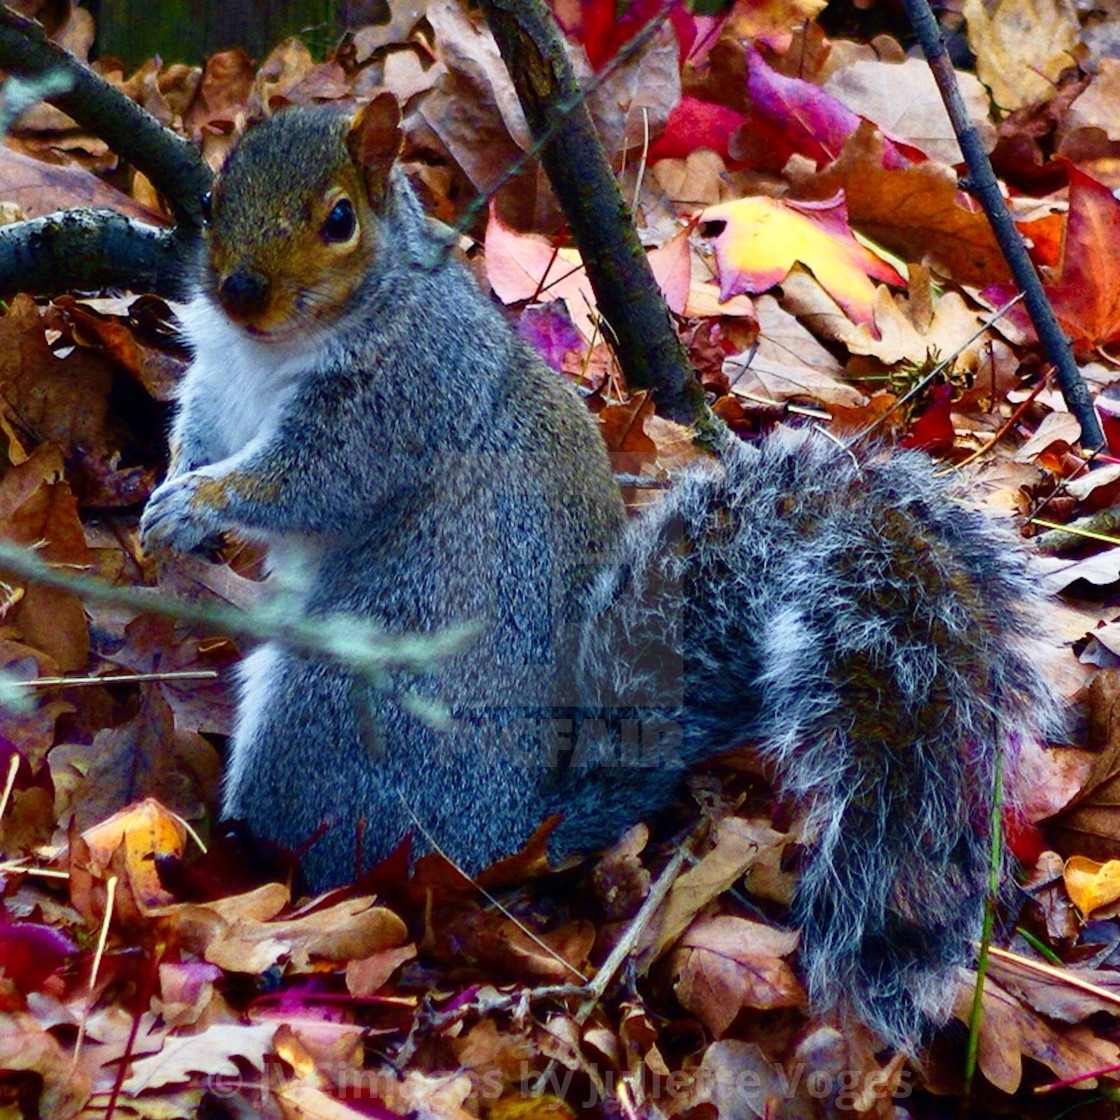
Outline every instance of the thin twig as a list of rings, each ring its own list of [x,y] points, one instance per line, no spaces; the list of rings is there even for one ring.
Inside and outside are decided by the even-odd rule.
[[[108,684],[166,682],[205,681],[219,679],[220,673],[216,670],[197,670],[126,674],[72,678],[64,677],[46,677],[33,680],[12,682],[13,687],[32,690],[59,687],[88,687]]]
[[[17,752],[13,752],[10,758],[8,770],[2,795],[0,799],[0,821],[4,817],[13,788],[22,756]]]
[[[477,626],[457,626],[421,634],[391,635],[364,618],[344,613],[303,618],[293,611],[281,615],[276,603],[248,612],[219,603],[194,603],[162,596],[147,588],[113,586],[96,579],[63,571],[38,558],[31,550],[0,540],[0,569],[42,585],[67,591],[84,600],[126,607],[141,612],[199,625],[230,635],[256,641],[275,641],[294,650],[332,659],[377,684],[391,667],[424,672],[435,661],[464,649],[477,633]]]
[[[1012,429],[1050,382],[1050,378],[1053,372],[1052,366],[1046,374],[1023,401],[1018,405],[1007,419],[997,430],[988,441],[959,463],[955,464],[955,468],[959,469],[975,461],[997,445],[1004,435]]]
[[[481,885],[452,859],[439,843],[413,809],[399,788],[397,792],[403,807],[413,825],[432,850],[439,855],[490,904],[548,956],[570,972],[583,984],[587,984],[587,978],[583,973],[543,940],[543,938],[521,921],[491,892]]]
[[[1075,362],[1069,342],[1061,328],[1033,263],[999,189],[999,185],[975,124],[971,120],[958,86],[956,75],[928,0],[903,0],[903,4],[937,84],[969,170],[969,181],[961,184],[980,201],[1015,281],[1024,294],[1026,307],[1047,355],[1056,367],[1059,384],[1068,408],[1080,422],[1083,446],[1094,450],[1104,445],[1104,436],[1088,389]]]
[[[682,844],[658,877],[641,907],[626,929],[625,933],[587,987],[588,997],[573,1016],[576,1025],[583,1025],[600,1002],[619,970],[631,954],[679,876],[684,863],[692,857],[694,840],[700,830],[699,825],[686,842]],[[555,1068],[555,1058],[549,1062],[536,1081],[536,1091],[541,1091]]]
[[[846,447],[850,447],[859,443],[876,430],[890,417],[916,396],[939,375],[953,363],[973,342],[979,338],[1017,303],[1025,298],[1025,294],[1021,292],[987,317],[975,331],[951,354],[936,364],[931,370],[900,397],[879,417],[859,431],[847,441]]]

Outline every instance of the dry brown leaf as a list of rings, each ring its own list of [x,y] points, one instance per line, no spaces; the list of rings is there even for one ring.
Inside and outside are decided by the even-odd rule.
[[[724,916],[695,922],[682,937],[673,956],[674,990],[681,1003],[696,1015],[717,1038],[722,1037],[743,1007],[765,1010],[805,1006],[806,995],[790,964],[782,958],[793,952],[799,942],[799,934],[733,916]]]
[[[83,568],[90,560],[74,496],[64,477],[60,449],[45,442],[25,461],[8,469],[0,483],[0,519],[5,537],[17,544],[35,547],[40,559]],[[4,580],[3,596],[9,601],[6,619],[29,646],[45,651],[62,671],[84,668],[89,658],[89,631],[82,603],[69,592],[30,583],[20,586],[20,581]]]
[[[656,919],[652,922],[644,944],[643,953],[648,963],[657,960],[679,937],[703,908],[746,874],[754,864],[785,838],[764,826],[738,818],[727,817],[718,824],[715,846],[692,868],[678,877],[674,883]]]
[[[73,811],[80,828],[86,828],[133,802],[152,797],[187,819],[199,819],[213,809],[221,763],[213,745],[194,732],[175,730],[171,708],[153,685],[141,685],[142,703],[135,717],[118,727],[103,728],[89,744],[68,743],[57,746],[49,757],[62,812]]]
[[[935,351],[944,359],[961,350],[955,366],[962,368],[977,364],[979,350],[985,345],[985,335],[973,339],[981,320],[980,314],[968,307],[961,295],[954,291],[946,292],[937,302],[931,319],[926,319],[911,299],[880,285],[876,292],[873,321],[881,337],[875,339],[865,324],[854,325],[840,339],[852,354],[871,355],[887,365],[909,362],[919,366]]]
[[[1097,72],[1092,75],[1088,85],[1071,103],[1062,123],[1062,144],[1069,145],[1071,134],[1082,129],[1097,129],[1104,133],[1110,141],[1120,142],[1120,60],[1108,57],[1099,59]]]
[[[232,671],[237,659],[237,651],[231,639],[218,636],[198,637],[187,628],[170,620],[142,615],[126,625],[120,647],[108,658],[114,665],[138,673],[198,671],[220,672],[218,680],[158,681],[155,686],[170,706],[177,730],[229,735],[232,731],[235,701],[231,686]]]
[[[957,164],[963,160],[955,133],[931,69],[924,59],[909,58],[897,63],[875,60],[861,60],[831,71],[822,88],[855,112],[868,119],[895,138],[914,144],[933,159],[946,164]],[[970,73],[960,71],[955,77],[971,119],[978,130],[985,150],[990,151],[996,143],[995,127],[990,123],[988,94],[978,79]]]
[[[107,184],[104,179],[80,166],[50,163],[4,146],[0,146],[0,199],[17,204],[26,218],[35,218],[61,210],[80,207],[108,207],[142,222],[159,225],[167,222],[162,214],[138,204],[129,196]]]
[[[533,1060],[536,1050],[527,1034],[514,1031],[499,1030],[497,1024],[490,1018],[476,1024],[462,1038],[452,1040],[451,1045],[460,1067],[470,1071],[476,1084],[484,1085],[487,1098],[497,1097],[508,1085],[519,1086],[525,1071]]]
[[[0,1017],[0,1069],[32,1072],[43,1079],[43,1089],[38,1101],[39,1114],[52,1120],[69,1120],[82,1112],[93,1088],[84,1072],[75,1070],[69,1055],[54,1036],[42,1028],[30,1014],[16,1010],[6,1010]]]
[[[1102,1012],[1115,1018],[1120,1008],[1120,977],[1114,969],[1058,968],[1048,965],[1047,973],[1001,956],[992,958],[989,963],[989,973],[995,981],[1023,1002],[1050,1019],[1065,1023],[1083,1022],[1094,1014]],[[1078,985],[1079,981],[1111,994],[1112,998],[1086,990]]]
[[[347,990],[358,999],[373,996],[387,983],[394,972],[403,964],[416,957],[417,951],[414,945],[410,944],[399,947],[385,950],[369,956],[351,959],[346,964],[346,980]]]
[[[1077,443],[1081,435],[1080,424],[1071,412],[1052,412],[1046,416],[1033,434],[1013,456],[1016,462],[1031,462],[1039,455],[1056,444],[1065,444],[1068,448]]]
[[[242,1024],[234,1023],[219,1023],[193,1034],[177,1034],[167,1037],[161,1049],[156,1053],[135,1059],[131,1064],[130,1072],[122,1087],[124,1092],[132,1095],[190,1079],[191,1074],[203,1074],[227,1078],[233,1081],[241,1078],[241,1071],[233,1059],[240,1058],[258,1071],[263,1070],[265,1057],[271,1051],[276,1025],[271,1023]]]
[[[1021,887],[1042,917],[1047,935],[1053,943],[1073,944],[1080,935],[1082,924],[1070,902],[1063,880],[1063,860],[1057,852],[1045,851],[1039,857],[1033,869],[1026,869]],[[995,978],[1003,983],[999,973]]]
[[[940,273],[952,277],[957,284],[985,285],[1009,276],[1007,266],[983,211],[960,192],[956,172],[935,160],[899,170],[882,168],[882,136],[870,124],[862,123],[848,140],[838,160],[820,173],[803,179],[798,190],[815,198],[828,197],[839,189],[844,189],[850,223],[854,229],[904,260],[919,263],[928,262]]]
[[[1081,27],[1072,0],[963,0],[969,43],[975,55],[978,76],[991,90],[996,104],[1004,110],[1013,110],[1042,99],[1052,92],[1055,79],[1071,62]]]
[[[208,961],[231,971],[261,973],[286,956],[294,970],[307,970],[312,956],[331,961],[343,962],[401,946],[406,942],[407,932],[403,922],[389,910],[374,905],[370,896],[352,898],[306,915],[290,919],[269,920],[288,897],[286,889],[275,883],[243,895],[206,904],[182,904],[153,911],[153,915],[173,920],[185,942]]]
[[[153,1012],[172,1029],[194,1026],[204,1015],[209,1022],[218,1016],[233,1016],[216,992],[215,985],[222,980],[222,972],[215,966],[193,960],[188,962],[162,961],[159,967],[159,995],[153,999]],[[215,1004],[222,1004],[222,1011],[215,1011]]]
[[[1005,1093],[1016,1093],[1022,1082],[1022,1057],[1028,1057],[1042,1063],[1060,1079],[1080,1078],[1088,1071],[1113,1067],[1120,1063],[1120,1047],[1098,1035],[1087,1027],[1076,1025],[1056,1029],[989,978],[984,984],[983,1009],[979,1042],[979,1068],[989,1082]],[[970,972],[959,988],[954,1013],[962,1022],[969,1023],[975,977]],[[1093,1088],[1097,1082],[1091,1078],[1079,1083],[1084,1089]]]
[[[853,387],[837,380],[843,375],[843,366],[830,351],[821,345],[810,331],[792,314],[782,308],[774,297],[764,294],[755,301],[760,333],[757,350],[749,368],[763,370],[798,371],[792,379],[795,384],[807,378],[809,384],[850,404],[862,399],[862,395]],[[737,359],[729,359],[728,378],[734,377],[733,370],[742,368]]]
[[[275,1096],[282,1110],[283,1120],[365,1120],[370,1115],[366,1110],[359,1111],[340,1101],[316,1084],[300,1078],[284,1080],[276,1089]],[[363,1076],[357,1083],[364,1086],[367,1082]],[[434,1120],[438,1120],[438,1113],[429,1113]],[[363,1075],[368,1071],[360,1071]]]
[[[1042,575],[1038,586],[1048,594],[1055,594],[1068,588],[1078,580],[1083,580],[1094,586],[1108,586],[1120,580],[1120,547],[1111,547],[1103,552],[1080,560],[1049,556],[1040,556],[1035,559],[1034,566]]]

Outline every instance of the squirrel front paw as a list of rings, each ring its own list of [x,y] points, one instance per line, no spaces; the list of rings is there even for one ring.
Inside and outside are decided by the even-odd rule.
[[[187,553],[195,550],[220,533],[223,527],[213,503],[206,494],[206,488],[217,486],[215,480],[200,472],[193,471],[166,481],[154,491],[140,518],[141,545],[149,553],[164,551]]]

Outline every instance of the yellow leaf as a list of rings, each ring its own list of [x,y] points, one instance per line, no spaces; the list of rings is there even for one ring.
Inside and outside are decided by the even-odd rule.
[[[700,217],[702,231],[712,238],[719,278],[721,301],[743,292],[757,294],[781,283],[797,263],[807,268],[853,321],[873,326],[875,289],[872,278],[896,285],[904,283],[897,272],[854,238],[848,224],[842,191],[826,202],[793,202],[765,197],[749,197],[707,208]]]
[[[1110,860],[1103,864],[1081,856],[1073,856],[1067,862],[1064,869],[1064,878],[1068,894],[1083,916],[1087,917],[1094,911],[1120,899],[1120,860]]]
[[[186,831],[181,821],[152,798],[134,804],[84,832],[81,836],[89,847],[91,865],[102,870],[107,868],[115,851],[123,844],[125,851],[125,865],[136,895],[148,905],[155,906],[170,900],[160,883],[155,858],[163,856],[182,856],[185,847]]]

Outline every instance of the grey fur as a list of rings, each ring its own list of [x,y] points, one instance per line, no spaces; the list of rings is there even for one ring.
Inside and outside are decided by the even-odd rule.
[[[841,1006],[877,1029],[893,1045],[913,1049],[948,1012],[955,991],[954,968],[969,957],[980,928],[988,875],[990,809],[996,760],[1024,738],[1059,732],[1062,723],[1054,696],[1036,668],[1042,599],[1025,571],[1024,552],[1012,535],[953,499],[948,484],[934,478],[929,460],[916,452],[853,459],[820,436],[785,430],[756,447],[728,446],[718,470],[694,470],[649,514],[631,526],[594,592],[582,650],[581,677],[592,701],[609,681],[611,703],[634,717],[674,721],[681,727],[680,758],[687,767],[737,743],[756,742],[788,794],[808,804],[812,845],[799,875],[793,917],[802,930],[801,960],[814,1008]],[[630,668],[661,643],[681,651],[684,673],[678,708],[652,704],[663,685]],[[595,837],[613,834],[648,808],[640,781],[631,784]],[[587,776],[577,783],[577,822],[591,813],[596,796]]]
[[[1055,706],[1029,655],[1039,607],[1013,540],[952,500],[921,455],[853,460],[805,434],[781,433],[756,449],[729,444],[718,467],[691,470],[651,513],[627,528],[602,445],[577,395],[517,340],[462,267],[437,252],[406,179],[396,171],[373,231],[379,248],[368,276],[337,324],[277,348],[256,344],[221,316],[206,267],[184,323],[196,351],[173,434],[176,466],[143,515],[145,542],[188,550],[217,530],[235,528],[266,541],[278,567],[310,576],[302,608],[311,615],[350,610],[403,632],[481,621],[483,639],[410,687],[441,700],[457,717],[454,731],[440,732],[411,713],[398,692],[371,695],[375,742],[371,747],[347,673],[270,646],[248,659],[223,808],[262,835],[297,847],[330,822],[304,861],[308,882],[318,888],[351,878],[359,820],[365,820],[365,864],[387,855],[416,824],[470,872],[518,848],[550,811],[565,814],[551,841],[554,854],[594,850],[674,798],[686,768],[742,741],[758,741],[789,795],[807,801],[816,838],[801,875],[794,916],[804,930],[802,961],[815,1007],[847,1006],[894,1044],[912,1047],[945,1012],[955,965],[966,957],[983,905],[991,773],[1001,749],[1055,725]],[[225,171],[233,217],[216,208],[214,235],[232,243],[258,203],[266,220],[269,178],[253,175],[281,152],[287,195],[305,178],[308,193],[323,189],[322,152],[306,158],[304,135],[336,134],[334,159],[347,159],[337,119],[292,110],[254,133]],[[270,483],[266,498],[233,488],[220,508],[198,501],[200,487],[236,473]]]

